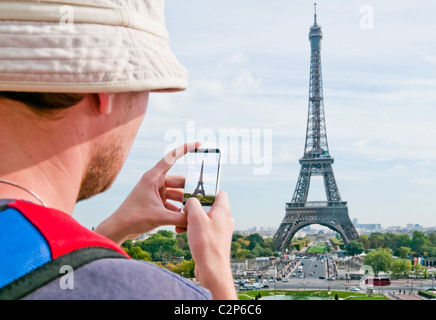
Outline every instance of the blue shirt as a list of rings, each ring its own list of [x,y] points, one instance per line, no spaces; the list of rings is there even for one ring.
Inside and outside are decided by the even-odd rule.
[[[148,300],[207,300],[211,299],[211,295],[209,291],[199,286],[193,282],[167,270],[145,261],[121,259],[102,259],[90,263],[73,271],[72,282],[72,289],[62,289],[60,282],[64,280],[62,278],[55,280],[43,287],[24,297],[25,300],[67,300]],[[71,276],[67,272],[66,275]]]

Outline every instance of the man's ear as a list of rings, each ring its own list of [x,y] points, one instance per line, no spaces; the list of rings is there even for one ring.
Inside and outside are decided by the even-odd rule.
[[[99,112],[103,115],[107,115],[111,113],[112,111],[113,95],[112,95],[108,93],[98,93],[99,103],[99,109],[98,107]]]

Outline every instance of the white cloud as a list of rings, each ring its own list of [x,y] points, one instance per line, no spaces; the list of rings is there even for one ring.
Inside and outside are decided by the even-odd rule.
[[[199,81],[193,81],[191,88],[190,88],[192,94],[190,95],[194,98],[200,96],[206,96],[221,97],[225,94],[226,94],[227,89],[225,84],[221,81],[217,79],[212,80],[210,79],[203,79]],[[195,95],[192,93],[193,92],[195,92]]]
[[[237,52],[232,52],[226,56],[223,60],[218,63],[218,68],[229,67],[227,66],[243,65],[250,61],[248,55],[240,51],[235,51]]]
[[[426,62],[430,63],[432,65],[436,65],[436,54],[427,52],[422,52],[421,55],[422,59]]]
[[[413,179],[412,182],[414,184],[430,186],[432,186],[436,185],[436,178],[415,178],[417,179]]]
[[[258,78],[254,78],[251,72],[249,71],[245,71],[241,73],[237,76],[237,77],[232,83],[233,87],[233,91],[234,90],[238,91],[241,94],[257,93],[261,93],[261,87],[260,89],[261,80]]]

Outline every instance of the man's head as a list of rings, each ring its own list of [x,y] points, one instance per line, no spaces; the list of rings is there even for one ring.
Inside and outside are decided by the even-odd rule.
[[[47,0],[26,2],[12,1],[0,3],[0,94],[0,112],[8,112],[9,119],[20,119],[27,124],[27,128],[41,128],[41,136],[52,131],[55,135],[48,145],[34,137],[36,143],[40,143],[42,148],[50,147],[58,153],[54,156],[70,154],[72,149],[81,151],[80,160],[87,163],[81,175],[81,183],[77,200],[85,199],[108,188],[114,180],[126,158],[146,111],[149,92],[176,91],[185,89],[187,85],[187,70],[177,61],[168,44],[168,36],[164,20],[164,0]]]
[[[0,112],[4,121],[0,131],[3,137],[11,137],[0,141],[0,145],[4,150],[19,149],[23,151],[20,157],[24,161],[15,161],[7,167],[7,171],[0,174],[18,172],[26,169],[30,164],[23,165],[26,158],[32,159],[33,164],[39,166],[50,161],[55,161],[63,165],[70,160],[74,162],[82,172],[74,172],[80,179],[80,189],[77,196],[77,201],[86,199],[109,188],[115,179],[126,159],[145,114],[147,108],[149,91],[136,92],[88,94],[22,94],[22,98],[13,98],[4,92],[0,94]],[[27,97],[32,97],[32,101],[27,101]],[[59,103],[59,99],[63,99],[63,103]]]

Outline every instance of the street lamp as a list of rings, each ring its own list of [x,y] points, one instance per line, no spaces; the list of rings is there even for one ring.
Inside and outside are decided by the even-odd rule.
[[[423,277],[424,277],[422,272],[420,272],[418,276],[421,280],[420,287],[421,292],[422,290],[422,283]]]
[[[409,294],[413,294],[413,279],[417,276],[415,275],[410,274],[409,277],[411,280],[411,288],[409,292]]]
[[[431,277],[432,283],[431,289],[432,287],[433,291],[435,287],[434,288],[435,274],[436,273],[432,273],[432,279]]]

